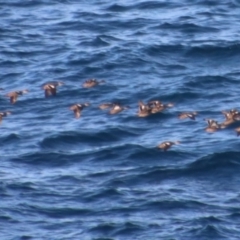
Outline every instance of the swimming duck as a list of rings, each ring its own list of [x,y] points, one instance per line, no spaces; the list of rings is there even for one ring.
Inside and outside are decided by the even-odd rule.
[[[225,115],[226,119],[230,119],[235,117],[236,116],[240,114],[238,110],[234,109],[231,109],[228,113],[227,111],[223,111],[221,112]]]
[[[224,111],[221,113],[223,113],[225,117],[225,121],[222,123],[223,125],[227,126],[235,122],[234,115],[233,113]]]
[[[240,120],[240,114],[238,110],[234,109],[231,109],[233,110],[230,110],[230,112],[232,115],[235,121],[236,119],[236,121]]]
[[[235,130],[237,134],[237,136],[240,136],[240,127],[236,128]]]
[[[139,108],[138,106],[138,116],[141,117],[145,117],[150,115],[151,113],[151,109],[148,104],[145,104],[141,101],[139,101],[138,104]]]
[[[221,112],[224,114],[226,120],[223,123],[223,125],[227,126],[239,120],[240,120],[240,113],[235,109],[231,109],[233,110],[228,111],[230,112],[224,111]]]
[[[226,121],[227,120],[233,119],[234,113],[225,111],[222,111],[222,113],[225,117]]]
[[[161,102],[157,100],[152,100],[154,101],[150,101],[149,100],[148,105],[151,110],[151,113],[155,113],[160,112],[166,109],[167,108],[173,107],[174,105],[172,103],[164,104]]]
[[[7,111],[5,112],[0,112],[0,124],[2,121],[3,117],[4,117],[11,114],[11,112]]]
[[[195,120],[195,116],[197,115],[197,112],[182,112],[184,113],[180,113],[178,116],[179,119],[183,119],[190,118],[191,120]]]
[[[114,106],[114,103],[104,103],[100,105],[99,104],[99,108],[103,110]]]
[[[146,104],[149,106],[151,114],[152,112],[153,114],[164,110],[164,104],[158,100],[152,100],[154,101],[150,101]]]
[[[222,124],[220,124],[216,121],[212,119],[205,119],[203,120],[207,121],[208,125],[205,129],[206,132],[214,132],[220,129],[222,129],[226,127]]]
[[[27,93],[30,91],[26,89],[24,90],[18,91],[14,91],[7,94],[5,95],[10,98],[10,101],[13,105],[17,100],[18,96],[25,94],[23,93]]]
[[[239,114],[239,111],[236,109],[232,109],[231,108],[230,113],[234,115]]]
[[[113,104],[113,106],[109,113],[111,114],[115,114],[119,113],[124,110],[126,109],[130,109],[129,108],[128,106],[122,106],[118,103],[114,103],[116,104]]]
[[[82,104],[78,103],[73,105],[70,107],[70,111],[71,110],[74,112],[75,116],[75,118],[80,118],[81,112],[84,108],[90,105],[91,104],[87,103]]]
[[[158,100],[151,100],[153,101],[149,101],[147,104],[149,107],[160,106],[162,105],[162,102]]]
[[[83,83],[83,87],[86,88],[91,88],[100,84],[101,83],[105,83],[105,81],[103,80],[97,81],[99,80],[93,79],[89,79],[87,80]]]
[[[159,148],[165,151],[166,151],[172,146],[176,144],[180,144],[180,142],[178,141],[173,142],[171,141],[166,141],[164,142],[163,142],[157,146]]]
[[[65,84],[63,83],[65,82],[59,81],[57,82],[51,82],[47,83],[42,86],[42,89],[45,90],[45,97],[49,97],[50,95],[55,96],[57,92],[57,87]]]

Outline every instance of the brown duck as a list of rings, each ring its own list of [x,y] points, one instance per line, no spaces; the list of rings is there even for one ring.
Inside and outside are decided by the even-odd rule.
[[[138,106],[138,116],[141,117],[145,117],[150,115],[151,113],[151,109],[149,105],[150,104],[145,104],[141,101],[139,101],[138,104],[139,108]]]
[[[235,113],[223,111],[222,113],[224,114],[225,118],[225,120],[222,124],[226,126],[227,126],[235,122],[235,121],[234,117]]]
[[[126,109],[130,109],[129,108],[128,106],[121,106],[120,104],[116,103],[115,103],[109,112],[111,114],[115,114],[119,113],[124,110]]]
[[[153,100],[153,101],[148,102],[148,105],[151,111],[151,113],[155,113],[160,112],[166,109],[167,108],[173,107],[175,105],[171,103],[164,104],[157,100]]]
[[[30,91],[26,89],[24,90],[18,91],[14,91],[7,94],[5,95],[10,98],[10,101],[13,105],[17,100],[18,96],[25,94],[23,93],[27,93]]]
[[[239,111],[236,109],[232,109],[231,108],[230,113],[234,115],[239,114]]]
[[[83,87],[86,88],[91,88],[96,86],[102,83],[105,83],[105,81],[103,80],[90,79],[86,80],[83,84]]]
[[[159,148],[165,151],[166,151],[171,147],[176,144],[180,144],[180,142],[178,141],[173,142],[171,141],[167,141],[163,142],[156,147]]]
[[[75,118],[80,118],[81,114],[81,111],[86,107],[90,105],[91,104],[87,103],[82,104],[78,103],[73,105],[70,107],[70,111],[71,110],[74,112]]]
[[[64,83],[60,81],[56,82],[50,82],[43,85],[42,88],[45,92],[45,97],[54,96],[57,94],[57,87],[63,85],[64,85]]]
[[[99,108],[103,110],[114,106],[114,103],[104,103],[100,105],[99,104]]]
[[[232,116],[236,121],[240,120],[240,114],[238,110],[234,109],[232,109],[231,111],[230,109],[230,114],[232,114]]]
[[[0,112],[0,124],[2,121],[3,117],[5,117],[11,114],[11,112],[7,111],[5,112]]]
[[[230,125],[235,122],[239,120],[240,120],[240,113],[235,109],[231,109],[233,110],[228,111],[230,112],[224,111],[221,112],[223,113],[225,117],[225,121],[223,123],[224,126],[226,126]]]
[[[195,116],[197,115],[197,112],[182,112],[184,113],[180,113],[178,116],[179,119],[183,119],[190,118],[191,120],[195,120]]]
[[[206,132],[210,132],[211,133],[217,131],[217,130],[225,128],[226,127],[222,124],[220,124],[216,121],[212,119],[205,119],[203,120],[207,121],[208,125],[205,129]]]

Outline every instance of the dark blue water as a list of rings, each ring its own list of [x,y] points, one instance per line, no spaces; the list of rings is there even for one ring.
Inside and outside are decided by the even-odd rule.
[[[220,122],[224,120],[221,110],[240,109],[240,63],[240,0],[182,0],[137,1],[123,0],[116,1],[98,0],[0,0],[0,87],[5,89],[0,94],[0,111],[12,110],[12,115],[4,118],[0,128],[0,239],[9,240],[45,239],[78,240],[128,240],[132,239],[201,240],[239,240],[240,208],[240,140],[234,131],[238,124],[213,134],[206,134],[204,118],[214,118]],[[173,108],[146,118],[136,117],[138,100],[146,102],[153,99],[176,104]],[[118,101],[131,108],[117,115],[109,115],[97,107],[100,103]],[[49,81],[64,81],[66,85],[59,87],[57,96],[45,99],[41,85]],[[91,106],[84,110],[80,119],[76,120],[68,107],[77,102],[90,102]],[[15,105],[11,105],[5,95],[8,91],[26,89],[31,92],[20,97]],[[168,152],[162,152],[156,149],[157,144],[167,140],[181,141],[180,145],[173,146]],[[106,83],[91,89],[85,89],[80,86],[88,78],[104,79]],[[179,120],[177,115],[182,111],[198,111],[197,121]]]

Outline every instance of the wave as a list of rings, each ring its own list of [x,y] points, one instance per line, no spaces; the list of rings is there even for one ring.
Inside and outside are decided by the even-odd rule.
[[[199,46],[194,46],[187,49],[186,50],[185,56],[188,57],[194,57],[205,58],[207,57],[211,59],[215,59],[221,57],[219,56],[226,58],[232,58],[237,57],[240,53],[240,46],[238,42],[229,42],[223,41],[225,42],[219,42],[211,45],[209,44],[202,44]]]
[[[16,143],[22,138],[17,134],[11,133],[13,134],[10,134],[6,136],[0,137],[0,144],[4,145],[5,144],[9,144]]]
[[[239,15],[237,11],[238,1],[195,0],[187,1],[142,0],[138,1],[76,0],[1,0],[1,44],[0,89],[0,111],[9,110],[14,114],[3,119],[0,139],[1,149],[0,174],[1,178],[0,191],[1,198],[0,231],[6,239],[49,238],[54,230],[56,239],[116,239],[224,239],[238,238],[239,204],[239,193],[238,189],[240,164],[239,151],[240,143],[233,129],[240,123],[232,124],[228,129],[212,134],[204,133],[204,117],[216,117],[219,122],[224,119],[220,111],[239,107],[239,34]],[[174,107],[163,112],[142,119],[137,116],[138,100],[148,101],[156,99],[174,103]],[[110,115],[97,107],[102,103],[118,101],[131,108],[117,115]],[[53,81],[64,81],[66,85],[59,87],[57,96],[46,98],[40,84]],[[17,103],[12,106],[4,96],[8,91],[28,88],[30,93],[19,97]],[[68,107],[77,102],[90,102],[90,106],[83,110],[81,118],[76,120]],[[164,152],[156,148],[156,144],[166,140],[178,140],[183,143]],[[91,89],[82,88],[82,83],[89,78],[104,79],[106,83]],[[182,111],[199,111],[196,121],[180,120],[176,116]]]
[[[147,10],[156,9],[160,8],[159,9],[177,6],[180,6],[173,2],[169,1],[169,2],[149,1],[143,1],[141,2],[136,4],[126,5],[117,4],[113,4],[107,7],[106,10],[116,12],[121,12],[133,10],[144,10],[149,9]]]
[[[131,172],[130,171],[128,175],[120,177],[109,183],[110,185],[115,183],[118,185],[122,186],[123,183],[130,185],[149,183],[159,181],[163,181],[171,179],[188,178],[196,178],[204,176],[208,176],[208,179],[212,177],[215,179],[217,175],[222,174],[226,174],[226,176],[229,176],[229,172],[236,175],[239,170],[240,166],[240,158],[238,152],[227,152],[211,154],[196,160],[194,162],[186,164],[184,159],[193,159],[193,155],[190,155],[186,153],[176,152],[170,151],[165,153],[161,152],[156,155],[149,155],[148,158],[153,162],[158,161],[160,166],[155,166],[146,168],[138,171]],[[138,156],[144,156],[141,152]],[[165,166],[166,162],[167,160],[169,164]],[[179,164],[182,159],[183,163]],[[144,157],[145,161],[146,161],[146,156]],[[176,163],[171,166],[170,164]]]
[[[82,45],[86,47],[91,46],[89,47],[94,47],[94,48],[110,46],[110,44],[106,41],[105,41],[100,37],[99,36],[97,37],[96,38],[91,40],[92,41],[82,41],[81,44]]]
[[[223,239],[223,236],[225,239],[226,233],[225,235],[225,230],[222,229],[218,226],[216,226],[212,224],[206,224],[208,225],[200,226],[199,226],[195,228],[190,228],[192,229],[186,232],[189,234],[190,234],[198,239],[201,239],[203,235],[204,236],[211,236],[211,238],[216,239]]]
[[[146,46],[144,50],[143,48],[143,51],[150,56],[164,56],[163,54],[167,55],[168,56],[180,55],[184,53],[186,51],[186,47],[184,45],[180,44],[153,44],[155,45]]]
[[[137,136],[136,130],[126,129],[121,128],[117,127],[118,128],[109,128],[101,131],[101,130],[76,132],[66,132],[58,133],[58,135],[46,138],[40,142],[40,146],[43,148],[47,148],[52,149],[56,146],[62,146],[65,144],[91,144],[96,145],[94,144],[113,143],[129,137],[136,136]]]
[[[69,165],[71,161],[78,162],[76,161],[81,162],[82,160],[79,154],[70,154],[62,153],[44,152],[36,152],[34,153],[24,154],[17,157],[13,157],[12,156],[11,161],[19,164],[29,164],[35,166],[37,166],[36,165],[45,167],[48,166],[55,167],[59,167],[67,165]]]
[[[229,172],[230,170],[234,172],[237,171],[240,167],[240,156],[239,152],[235,151],[226,151],[228,152],[216,153],[210,154],[195,161],[188,166],[188,170],[192,171],[197,174],[197,173],[201,173],[218,172],[219,172],[221,169],[224,173],[227,168]]]
[[[106,189],[99,189],[95,192],[93,191],[87,194],[85,194],[83,195],[83,199],[87,202],[95,202],[101,200],[99,199],[107,198],[113,200],[118,200],[121,196],[122,198],[123,194],[117,190],[113,188],[110,188]]]
[[[213,27],[199,25],[192,23],[170,23],[166,22],[154,27],[153,26],[153,30],[154,28],[159,29],[164,29],[175,30],[179,30],[188,33],[200,33],[217,32],[221,30]]]
[[[24,1],[24,2],[16,0],[10,0],[7,2],[1,2],[1,6],[19,7],[34,7],[44,5],[48,2],[44,0],[37,0],[33,1],[29,0]],[[49,4],[51,4],[51,1],[49,1]]]
[[[208,206],[208,205],[199,201],[187,200],[189,201],[183,200],[182,201],[176,200],[171,200],[173,201],[167,200],[160,200],[158,201],[149,201],[146,203],[140,205],[142,206],[139,206],[142,210],[147,209],[154,211],[155,211],[158,209],[162,209],[162,211],[167,211],[175,209],[180,211],[183,210],[185,211],[193,209],[203,208]]]
[[[46,207],[35,204],[36,205],[24,204],[24,207],[28,209],[29,210],[36,211],[38,214],[47,216],[51,218],[60,218],[62,219],[76,216],[80,217],[80,216],[82,217],[90,215],[92,215],[94,211],[90,209],[84,208],[65,207]]]

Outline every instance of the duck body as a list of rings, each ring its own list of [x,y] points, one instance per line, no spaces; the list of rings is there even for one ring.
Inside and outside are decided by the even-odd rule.
[[[78,104],[73,104],[75,105],[70,106],[70,110],[72,110],[74,112],[75,118],[80,118],[81,114],[81,111],[86,107],[90,105],[89,103],[83,103],[85,104],[76,103]]]
[[[96,79],[89,79],[85,81],[82,86],[85,88],[91,88],[96,86],[100,84],[106,82],[104,80],[100,80],[100,81]]]
[[[227,119],[229,120],[225,120],[222,124],[225,126],[228,126],[234,123],[235,122],[237,121],[233,119]]]
[[[208,125],[205,129],[205,131],[210,133],[215,132],[221,129],[225,128],[226,127],[222,124],[220,124],[216,121],[212,119],[204,119],[207,121]]]
[[[139,108],[138,106],[138,113],[137,113],[139,117],[146,117],[150,115],[151,113],[151,109],[148,104],[145,104],[141,101],[139,101],[138,104]]]
[[[184,113],[180,113],[178,116],[179,119],[183,119],[190,118],[191,120],[195,120],[196,118],[195,117],[197,114],[197,112],[182,112]]]
[[[42,88],[43,88],[45,95],[46,98],[50,96],[56,96],[57,92],[57,87],[63,85],[64,85],[64,83],[60,81],[58,82],[51,82],[44,84]]]
[[[166,151],[171,147],[176,144],[180,144],[180,142],[178,141],[173,142],[171,141],[167,141],[163,142],[157,146],[159,148],[163,150],[164,151]]]
[[[240,120],[240,112],[239,114],[238,110],[234,109],[230,110],[229,112],[225,111],[222,111],[222,113],[223,113],[225,117],[225,121],[222,123],[224,126],[228,126],[234,123],[235,122]]]
[[[160,112],[166,109],[175,106],[171,103],[164,104],[158,100],[152,100],[154,101],[150,101],[149,100],[148,105],[150,109],[150,111],[152,114]]]
[[[114,106],[114,103],[104,103],[100,105],[99,104],[99,108],[103,110]]]
[[[120,104],[116,103],[116,105],[115,103],[109,112],[109,114],[116,114],[122,112],[124,110],[129,108],[130,107],[121,106]]]
[[[30,91],[26,89],[24,90],[10,92],[7,94],[5,95],[10,98],[10,103],[12,104],[16,103],[18,96],[22,95],[29,92]]]
[[[206,127],[205,130],[206,132],[211,133],[215,132],[219,130],[219,128],[213,127]]]
[[[163,103],[162,103],[158,100],[152,100],[154,101],[149,101],[147,104],[149,108],[151,113],[153,114],[156,113],[163,111],[165,108]]]
[[[11,112],[9,111],[5,111],[7,112],[0,112],[0,124],[2,121],[3,117],[5,117],[11,114]]]

